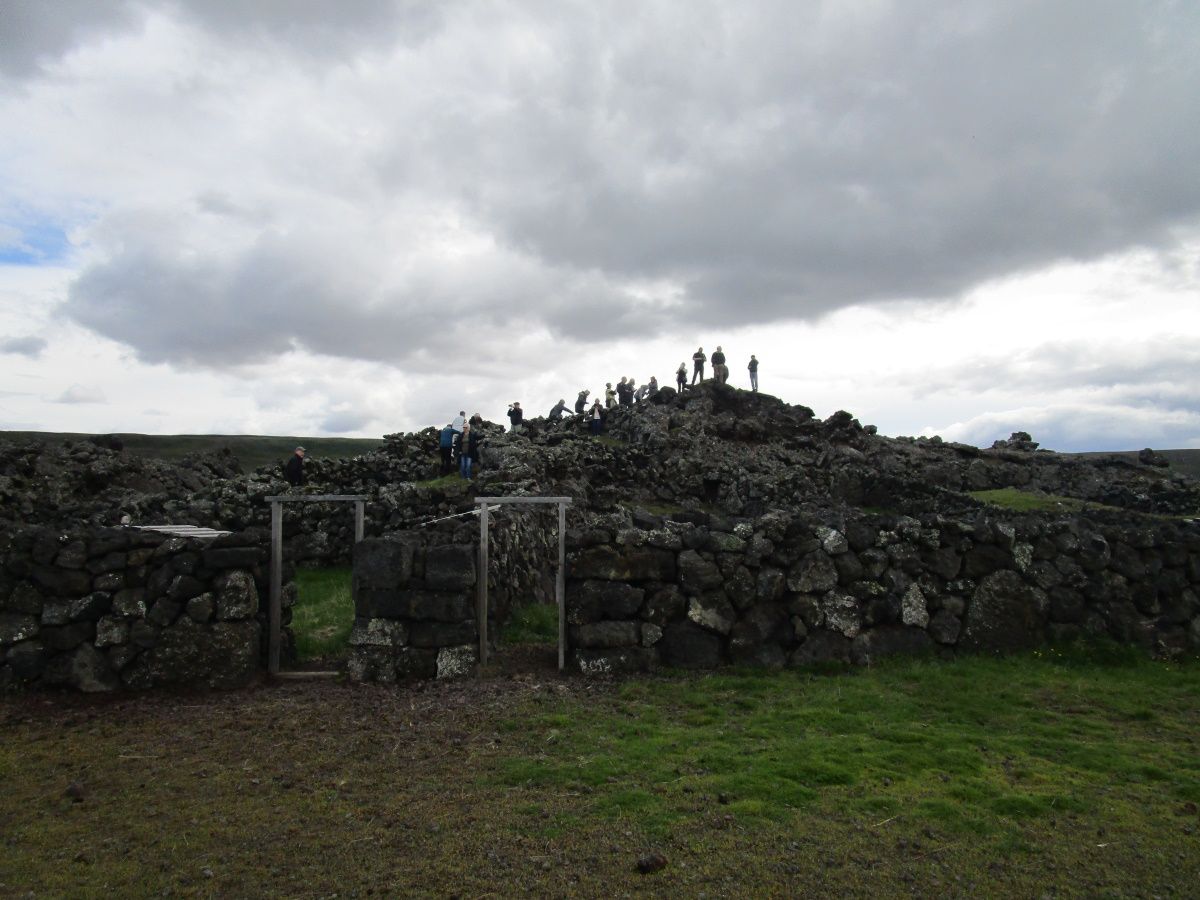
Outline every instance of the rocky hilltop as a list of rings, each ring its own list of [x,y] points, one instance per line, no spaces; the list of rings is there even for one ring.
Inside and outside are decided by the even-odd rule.
[[[379,450],[351,458],[309,459],[307,491],[370,495],[368,532],[382,533],[471,508],[473,495],[551,494],[575,497],[574,517],[623,511],[700,521],[708,515],[751,519],[776,509],[836,512],[854,509],[913,516],[931,512],[959,514],[982,505],[973,492],[1015,489],[1068,510],[1084,503],[1104,510],[1166,516],[1200,514],[1200,482],[1173,470],[1155,453],[1138,458],[1067,455],[1039,449],[1029,435],[1018,434],[987,449],[930,438],[885,437],[842,410],[821,421],[807,408],[764,395],[708,383],[680,394],[666,387],[644,404],[611,410],[602,437],[592,437],[579,416],[556,422],[535,418],[516,436],[495,423],[484,423],[483,466],[474,482],[438,477],[437,430],[387,435]],[[264,497],[289,490],[276,465],[245,474],[231,453],[196,455],[175,464],[145,459],[91,440],[62,444],[0,442],[0,514],[6,520],[59,527],[118,524],[126,514],[137,524],[195,524],[234,530],[266,525],[269,511]],[[344,509],[308,504],[288,522],[294,556],[327,560],[346,554],[350,524]]]

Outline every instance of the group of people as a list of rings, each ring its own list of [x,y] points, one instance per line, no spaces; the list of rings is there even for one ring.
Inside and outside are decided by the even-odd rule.
[[[718,385],[728,384],[729,370],[722,347],[718,345],[711,358],[713,374],[712,378]],[[693,367],[691,385],[704,381],[705,364],[709,361],[702,346],[692,356]],[[747,366],[752,391],[758,392],[758,360],[753,353]],[[676,380],[681,393],[687,386],[687,370],[685,362],[681,362],[676,372]]]
[[[439,435],[439,449],[441,460],[440,475],[444,476],[450,474],[457,465],[460,476],[469,480],[473,477],[473,467],[479,462],[481,431],[484,420],[478,412],[467,421],[464,410],[460,410],[450,423],[442,429]]]
[[[439,433],[440,473],[443,477],[456,469],[463,478],[471,479],[480,460],[480,446],[483,417],[477,412],[468,420],[463,409]],[[588,405],[591,392],[586,389],[579,392],[574,405],[574,413],[586,417],[592,435],[602,433],[608,410],[621,406],[630,407],[647,399],[660,391],[657,379],[653,376],[639,387],[632,378],[622,377],[617,384],[607,383],[603,403],[598,396]],[[294,486],[303,485],[305,480],[303,466],[305,449],[298,446],[284,469],[285,479]],[[713,381],[724,386],[729,380],[729,371],[723,349],[718,345],[711,358]],[[701,346],[692,356],[693,366],[691,386],[704,381],[706,363],[710,362]],[[507,412],[513,434],[524,431],[524,412],[519,402],[513,401]],[[758,391],[758,359],[752,354],[747,367],[752,391]],[[566,399],[560,399],[547,414],[550,421],[560,421],[567,410]],[[682,361],[676,373],[677,389],[682,393],[688,386],[686,365]]]

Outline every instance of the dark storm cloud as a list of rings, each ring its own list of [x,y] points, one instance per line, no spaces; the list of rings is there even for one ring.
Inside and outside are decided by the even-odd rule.
[[[156,246],[151,218],[127,217],[72,288],[67,311],[83,324],[132,346],[146,359],[222,364],[259,360],[297,346],[349,357],[397,360],[454,346],[471,332],[547,328],[554,337],[601,340],[677,327],[715,327],[810,318],[853,303],[953,297],[984,281],[1068,259],[1086,260],[1133,247],[1171,248],[1180,230],[1200,222],[1200,128],[1195,87],[1200,81],[1200,5],[1183,3],[1069,2],[848,4],[754,3],[635,4],[617,11],[603,4],[445,6],[435,21],[409,5],[367,1],[333,13],[319,3],[150,3],[220,37],[270,40],[303,67],[341,65],[326,47],[370,47],[400,67],[376,102],[374,83],[349,97],[373,105],[369,125],[383,135],[364,145],[330,142],[328,189],[360,192],[342,199],[367,223],[379,208],[402,207],[414,197],[465,219],[493,245],[486,254],[442,259],[417,253],[404,277],[387,277],[387,262],[404,249],[347,241],[345,221],[308,222],[309,239],[248,240],[236,249],[178,252]],[[206,209],[233,208],[209,191]],[[286,220],[302,211],[280,207],[275,217]],[[291,151],[285,132],[275,153]]]
[[[110,32],[129,27],[140,18],[135,3],[118,0],[99,2],[92,0],[6,0],[0,7],[0,72],[11,77],[22,78],[36,73],[42,63],[54,60],[81,44]]]

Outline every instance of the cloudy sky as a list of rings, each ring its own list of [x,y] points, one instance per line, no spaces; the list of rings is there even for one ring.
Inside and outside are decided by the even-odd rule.
[[[736,385],[757,353],[762,389],[826,415],[843,407],[887,434],[932,434],[982,445],[1020,428],[1057,450],[1200,447],[1200,4],[1186,0],[945,0],[503,2],[360,0],[0,0],[0,429],[375,435],[443,423],[460,407],[498,420],[514,398],[534,412],[623,376],[664,381],[697,347],[726,349]]]

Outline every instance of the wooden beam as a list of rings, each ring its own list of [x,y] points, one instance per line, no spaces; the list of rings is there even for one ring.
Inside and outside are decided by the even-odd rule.
[[[318,495],[290,494],[288,495],[281,495],[269,496],[264,499],[270,502],[328,502],[351,501],[365,501],[370,498],[366,495]]]
[[[279,674],[280,662],[282,568],[282,504],[273,500],[271,508],[271,545],[268,660],[268,673],[273,676]]]
[[[488,656],[488,548],[489,506],[485,503],[481,505],[480,526],[479,569],[477,576],[477,624],[479,635],[479,666],[486,665]]]
[[[505,496],[503,497],[475,497],[475,504],[505,505],[510,504],[572,504],[572,497],[541,497],[519,496]]]
[[[565,670],[567,633],[565,602],[565,527],[566,504],[561,502],[558,506],[558,558],[555,583],[556,601],[558,609],[559,627],[558,652],[558,669],[561,673]]]

